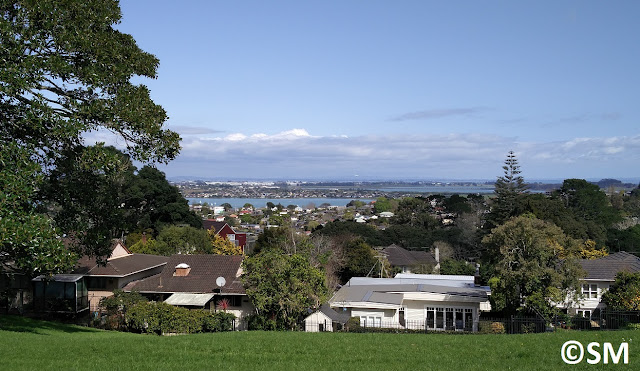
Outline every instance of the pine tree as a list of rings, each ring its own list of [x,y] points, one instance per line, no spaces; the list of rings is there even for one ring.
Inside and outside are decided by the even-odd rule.
[[[491,221],[494,226],[500,225],[509,218],[517,215],[517,204],[518,198],[527,193],[528,186],[525,182],[523,177],[520,175],[521,171],[514,151],[509,151],[503,167],[504,175],[497,178],[495,185],[495,192],[496,196],[491,211]]]

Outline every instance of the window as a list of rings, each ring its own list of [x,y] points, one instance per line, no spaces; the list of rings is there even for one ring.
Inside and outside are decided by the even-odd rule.
[[[361,316],[360,318],[360,322],[361,326],[366,327],[381,327],[381,317],[369,316]]]
[[[582,287],[582,294],[583,292],[585,298],[592,298],[597,299],[598,297],[598,288],[597,284],[583,284]]]
[[[223,295],[225,296],[221,296],[217,297],[216,302],[216,307],[220,306],[219,305],[222,300],[227,300],[230,307],[241,307],[242,305],[242,296],[240,295]]]
[[[590,318],[591,316],[591,311],[589,310],[578,310],[577,312],[578,316],[581,316],[585,318]]]

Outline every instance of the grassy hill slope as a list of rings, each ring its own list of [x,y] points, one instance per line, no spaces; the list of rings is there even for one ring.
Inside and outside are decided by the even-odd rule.
[[[614,368],[633,369],[640,364],[640,357],[634,346],[634,340],[640,344],[640,331],[579,332],[575,331],[559,331],[555,333],[518,335],[380,334],[276,332],[242,332],[203,334],[167,337],[103,331],[11,316],[0,316],[0,365],[3,370],[155,370],[161,369],[190,370],[320,370],[424,370],[513,370],[594,369],[586,361],[574,366],[565,365],[560,358],[561,345],[568,340],[577,340],[586,346],[590,342],[611,342],[616,350],[622,341],[629,342],[630,365],[604,365],[607,369]]]

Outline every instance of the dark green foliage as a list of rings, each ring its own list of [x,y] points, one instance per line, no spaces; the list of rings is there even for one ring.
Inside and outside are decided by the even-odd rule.
[[[202,228],[202,220],[189,209],[188,202],[181,194],[178,189],[167,181],[164,173],[150,166],[144,166],[129,184],[125,190],[125,207],[136,211],[135,217],[137,221],[136,230],[152,229],[156,235],[164,226],[172,224],[179,225],[188,225],[197,228]]]
[[[375,251],[363,239],[357,238],[346,243],[343,250],[345,258],[345,263],[340,272],[340,280],[345,284],[351,277],[366,277],[372,269],[378,262],[375,256]]]
[[[619,251],[636,252],[640,251],[640,224],[623,230],[613,229],[608,230],[607,235],[607,245],[610,251]]]
[[[121,17],[119,2],[98,0],[76,1],[44,0],[40,1],[3,1],[0,5],[0,150],[1,172],[12,171],[14,175],[2,174],[0,255],[2,259],[15,261],[18,268],[29,274],[56,273],[69,269],[74,260],[71,250],[63,248],[57,237],[64,235],[74,237],[77,243],[72,250],[91,255],[105,254],[115,230],[121,227],[121,210],[114,210],[114,192],[108,186],[122,182],[122,161],[111,149],[100,145],[90,148],[85,147],[82,133],[101,130],[113,133],[127,144],[127,153],[141,162],[168,162],[177,156],[180,148],[178,134],[161,128],[167,117],[165,111],[151,100],[147,86],[133,84],[132,79],[137,76],[155,78],[159,60],[138,48],[133,38],[114,29]]]
[[[525,215],[511,219],[502,225],[492,230],[492,233],[483,239],[483,243],[487,246],[492,257],[491,264],[494,276],[489,280],[492,290],[492,308],[497,311],[504,310],[509,314],[524,310],[549,318],[558,311],[554,304],[572,297],[579,289],[579,279],[585,275],[573,257],[560,258],[561,253],[574,250],[576,241],[566,236],[559,227],[529,215]]]
[[[327,293],[324,274],[321,270],[312,266],[307,258],[298,254],[286,254],[276,248],[262,251],[243,260],[243,269],[242,282],[258,313],[266,319],[273,319],[279,328],[293,329],[310,308],[317,308],[326,299]]]
[[[112,238],[119,237],[122,231],[128,230],[134,214],[130,208],[122,207],[124,200],[123,190],[134,178],[134,168],[129,157],[113,147],[105,147],[98,145],[90,147],[78,146],[64,149],[61,154],[55,161],[55,166],[47,175],[37,195],[37,203],[42,206],[40,212],[50,214],[59,228],[65,231],[85,231],[81,234],[74,234],[74,250],[80,254],[102,256],[110,254],[110,242]],[[105,167],[99,165],[105,160],[112,165]]]
[[[387,242],[381,238],[380,233],[375,227],[365,224],[352,221],[335,221],[326,224],[323,228],[316,229],[313,233],[332,237],[344,235],[350,235],[362,237],[368,244],[375,246],[382,246]]]
[[[391,200],[385,197],[379,197],[374,204],[374,209],[375,213],[379,213],[383,212],[392,211],[393,207]]]
[[[253,250],[253,254],[257,254],[263,251],[273,250],[288,251],[287,246],[292,244],[291,237],[291,230],[288,228],[268,228],[259,234]]]
[[[17,268],[32,276],[44,273],[64,271],[74,264],[77,259],[76,255],[64,247],[58,237],[60,233],[49,216],[37,212],[35,205],[32,201],[41,183],[42,177],[39,166],[30,159],[30,153],[16,143],[6,142],[0,139],[0,267],[4,263],[13,262]]]
[[[468,198],[455,194],[443,200],[443,205],[447,212],[454,213],[458,213],[471,212],[473,208],[469,205]]]
[[[163,228],[158,235],[157,240],[160,246],[165,246],[164,251],[159,251],[155,254],[168,256],[175,254],[207,254],[212,252],[212,244],[207,234],[206,230],[189,226],[182,226],[170,225]]]
[[[148,300],[137,292],[125,292],[119,289],[118,290],[114,290],[113,295],[108,297],[103,298],[100,302],[100,306],[104,308],[108,313],[113,314],[118,312],[126,315],[127,311],[132,307],[137,304],[141,302],[147,301]]]
[[[615,223],[621,220],[620,214],[610,205],[606,195],[598,186],[590,183],[582,179],[568,179],[563,182],[562,187],[553,193],[553,196],[558,198],[564,203],[565,207],[573,213],[575,219],[585,226],[587,238],[594,240],[599,244],[603,244],[606,240],[606,229]]]
[[[493,227],[501,224],[510,218],[519,214],[518,205],[519,198],[527,192],[528,186],[524,181],[523,177],[519,175],[521,172],[517,159],[513,151],[509,151],[503,167],[504,175],[497,178],[495,185],[495,192],[496,196],[491,209],[491,214],[489,219]]]
[[[278,323],[276,319],[270,318],[264,315],[256,314],[252,314],[244,318],[247,323],[247,329],[251,331],[258,331],[256,330],[265,331],[276,331],[289,330],[282,322]]]
[[[235,318],[233,314],[222,312],[211,313],[203,310],[191,310],[181,307],[172,306],[163,302],[141,302],[130,308],[127,318],[127,324],[130,331],[154,334],[183,333],[189,334],[191,333],[210,332],[229,331],[233,329],[232,323]]]
[[[608,308],[615,310],[626,311],[636,311],[640,310],[640,273],[619,272],[616,276],[614,284],[610,286],[609,290],[603,294],[602,300]]]
[[[447,275],[475,275],[475,265],[467,262],[458,260],[450,259],[446,259],[441,262],[440,267],[440,274]]]
[[[106,310],[106,319],[98,318],[94,319],[94,327],[96,327],[111,330],[129,331],[127,324],[127,313],[132,307],[141,302],[145,302],[148,300],[136,292],[132,292],[128,293],[121,290],[115,290],[114,295],[101,299],[100,306]]]
[[[432,229],[438,227],[440,224],[438,220],[431,216],[432,210],[431,206],[428,200],[423,198],[413,198],[411,197],[402,199],[399,203],[395,214],[392,219],[392,223],[398,225],[404,225],[414,227],[418,227],[426,229]]]

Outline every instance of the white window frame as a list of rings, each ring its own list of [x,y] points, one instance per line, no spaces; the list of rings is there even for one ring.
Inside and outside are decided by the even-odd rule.
[[[588,299],[598,299],[599,297],[599,293],[598,286],[597,284],[585,283],[587,284],[582,284],[582,292],[585,298]]]

